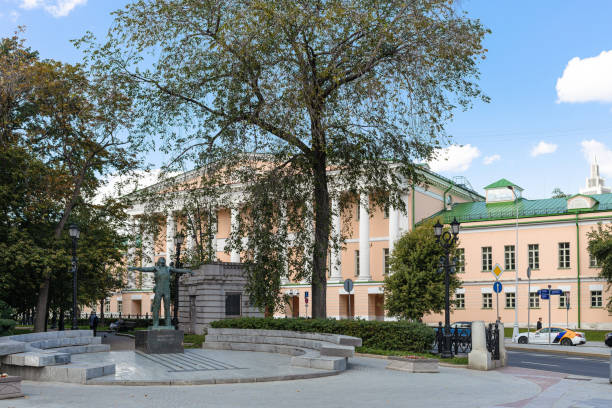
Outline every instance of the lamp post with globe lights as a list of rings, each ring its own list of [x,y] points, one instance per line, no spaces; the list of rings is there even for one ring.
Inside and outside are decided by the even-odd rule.
[[[436,237],[436,242],[443,248],[445,253],[441,260],[444,275],[445,291],[445,324],[442,337],[443,341],[437,345],[442,358],[453,358],[451,343],[450,312],[450,274],[454,272],[455,262],[450,262],[450,250],[457,241],[457,237],[459,233],[460,224],[455,217],[450,224],[450,231],[443,231],[443,226],[438,220],[434,226],[434,233]]]

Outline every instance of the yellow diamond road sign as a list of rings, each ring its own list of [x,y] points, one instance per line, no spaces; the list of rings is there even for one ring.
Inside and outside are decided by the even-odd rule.
[[[503,270],[499,264],[496,264],[492,271],[496,279],[499,279],[503,272]]]

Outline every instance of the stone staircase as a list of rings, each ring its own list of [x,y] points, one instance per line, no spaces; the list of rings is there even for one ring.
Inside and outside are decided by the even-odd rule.
[[[73,382],[83,383],[89,379],[115,373],[115,365],[97,364],[71,363],[71,354],[106,352],[110,351],[110,345],[101,344],[101,337],[93,337],[92,330],[73,330],[67,331],[44,332],[9,336],[0,338],[0,352],[2,370],[27,380]]]

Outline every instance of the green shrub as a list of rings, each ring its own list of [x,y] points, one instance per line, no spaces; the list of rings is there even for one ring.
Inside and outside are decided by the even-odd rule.
[[[292,318],[275,319],[271,318],[238,318],[215,321],[210,324],[214,328],[266,329],[273,330],[288,330],[292,331],[340,334],[362,338],[363,347],[386,350],[397,350],[415,352],[425,352],[430,350],[433,343],[435,334],[433,329],[421,323],[401,321],[397,322],[390,322],[359,320],[314,319]]]
[[[0,336],[3,336],[12,334],[15,327],[16,323],[14,320],[6,319],[0,319]]]
[[[14,316],[16,312],[14,308],[13,308],[4,301],[0,300],[0,319],[12,319]]]

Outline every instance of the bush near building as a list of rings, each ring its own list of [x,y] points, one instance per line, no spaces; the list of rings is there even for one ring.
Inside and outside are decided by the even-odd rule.
[[[272,330],[286,330],[302,332],[309,332],[339,334],[362,338],[363,347],[382,350],[396,350],[420,353],[429,351],[434,341],[434,329],[421,323],[402,321],[395,322],[355,320],[314,319],[292,318],[283,319],[265,318],[239,318],[215,321],[210,324],[214,328],[263,329]]]

